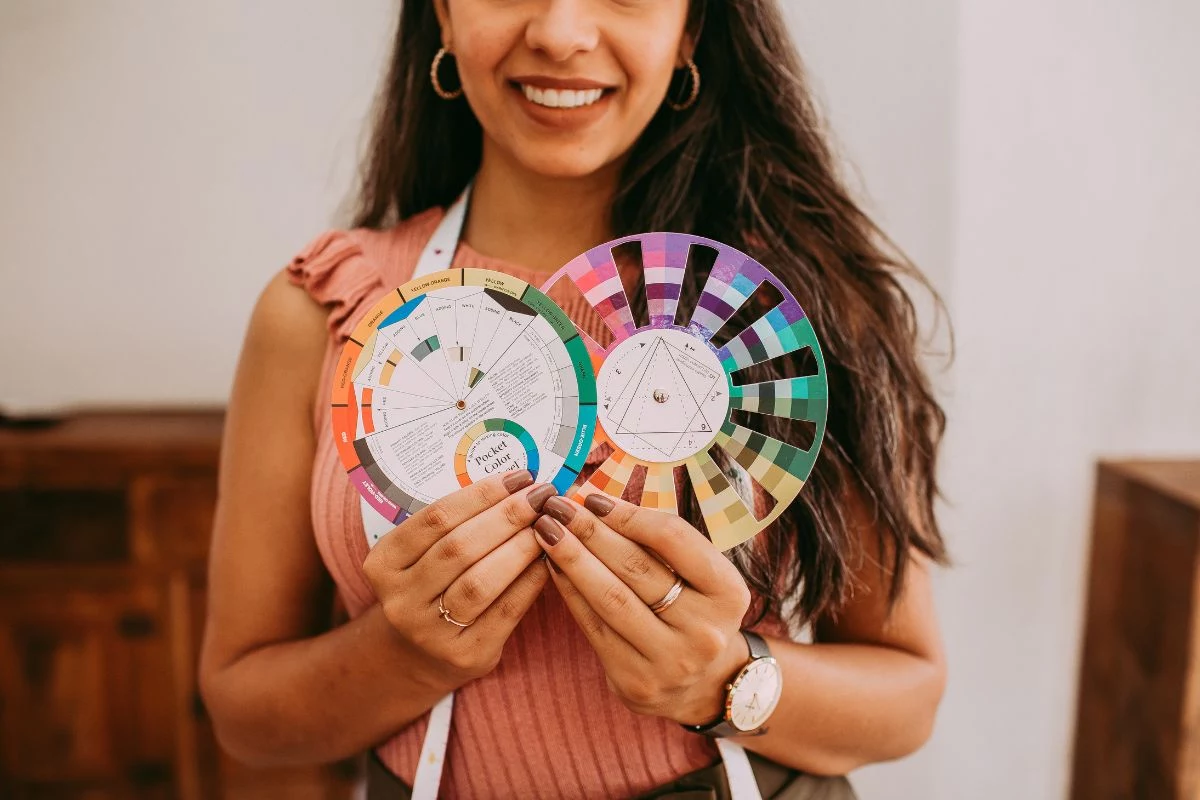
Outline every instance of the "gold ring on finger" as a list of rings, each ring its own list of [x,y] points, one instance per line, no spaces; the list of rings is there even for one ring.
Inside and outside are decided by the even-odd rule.
[[[465,628],[472,624],[475,620],[474,619],[468,622],[462,622],[453,618],[449,609],[445,607],[444,600],[444,591],[439,595],[438,602],[438,607],[441,618],[461,628]]]
[[[675,581],[667,592],[660,600],[653,604],[649,605],[650,610],[656,614],[660,614],[674,603],[682,593],[684,582],[682,577],[676,577]]]

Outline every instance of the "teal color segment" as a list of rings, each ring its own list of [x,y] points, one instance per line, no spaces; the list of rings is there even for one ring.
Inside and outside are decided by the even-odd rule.
[[[744,297],[748,298],[757,288],[758,284],[753,281],[743,274],[739,272],[734,278],[730,286]]]
[[[591,447],[596,421],[596,405],[592,404],[580,404],[578,421],[576,432],[565,460],[565,468],[572,469],[577,473],[581,471]]]
[[[596,404],[596,393],[595,378],[590,355],[581,337],[577,336],[565,342],[566,348],[574,364],[579,391],[579,401],[581,405],[587,403]]]

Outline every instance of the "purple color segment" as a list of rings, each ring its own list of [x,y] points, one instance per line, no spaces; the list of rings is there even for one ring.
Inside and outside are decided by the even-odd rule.
[[[718,253],[709,276],[709,281],[715,281],[726,286],[732,283],[736,275],[742,272],[742,266],[745,261],[745,256],[735,253],[722,246],[718,249]]]
[[[666,265],[666,250],[668,246],[667,235],[662,233],[651,233],[645,235],[641,240],[642,263],[644,267],[662,267]]]
[[[384,497],[363,467],[359,466],[350,472],[348,477],[351,484],[357,488],[366,487],[369,491],[364,495],[369,505],[389,520],[395,520],[402,510],[394,503]]]
[[[789,326],[794,323],[805,317],[805,313],[795,299],[788,293],[784,293],[784,300],[774,309],[782,316]]]
[[[678,300],[680,294],[681,288],[679,284],[662,283],[647,283],[646,288],[647,298],[651,300],[663,300],[665,299]]]
[[[739,258],[743,259],[736,271],[744,276],[757,285],[764,282],[769,282],[781,289],[781,293],[784,293],[785,289],[780,281],[757,262],[752,259],[738,254]]]
[[[612,257],[611,248],[607,245],[602,245],[587,252],[586,257],[592,268],[602,280],[606,280],[617,275],[617,269]]]
[[[720,318],[727,321],[734,314],[735,310],[717,296],[706,292],[699,297],[698,305]]]
[[[690,245],[686,238],[676,234],[650,233],[642,237],[641,244],[643,265],[648,271],[644,279],[648,311],[652,328],[673,325],[684,274],[683,268]]]
[[[677,234],[667,236],[666,244],[665,265],[669,267],[681,270],[685,269],[691,245],[689,237]]]
[[[729,319],[737,309],[730,307],[730,303],[724,302],[719,296],[706,293],[702,294],[696,304],[707,311],[717,315],[722,319]]]

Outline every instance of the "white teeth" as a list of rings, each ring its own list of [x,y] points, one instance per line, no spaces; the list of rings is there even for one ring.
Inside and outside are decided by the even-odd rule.
[[[536,104],[552,108],[576,108],[590,105],[598,101],[604,93],[602,89],[577,90],[563,89],[544,89],[524,84],[521,84],[522,91],[527,99]]]

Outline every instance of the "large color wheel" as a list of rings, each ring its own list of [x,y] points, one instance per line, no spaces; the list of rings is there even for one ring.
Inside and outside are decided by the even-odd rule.
[[[339,455],[352,483],[370,506],[394,523],[446,494],[489,475],[526,467],[565,493],[574,482],[591,447],[596,414],[593,361],[567,314],[536,288],[503,273],[468,268],[441,271],[419,278],[388,294],[366,314],[344,346],[332,381],[332,427]]]
[[[541,287],[545,293],[561,280],[572,280],[615,337],[607,348],[581,333],[590,352],[602,363],[597,372],[598,422],[614,452],[589,478],[584,491],[598,490],[620,497],[638,465],[647,468],[640,505],[677,514],[675,467],[683,465],[700,504],[709,537],[723,551],[748,540],[778,518],[799,493],[812,470],[825,433],[828,393],[825,366],[813,327],[789,289],[765,267],[742,252],[714,240],[679,233],[647,233],[610,241],[570,261]],[[641,247],[648,326],[637,326],[612,253],[615,247],[637,242]],[[734,410],[813,422],[815,436],[806,450],[735,423]],[[735,384],[734,372],[809,348],[816,367],[813,375],[759,383]],[[692,246],[715,249],[717,256],[689,321],[675,319]],[[774,499],[774,506],[759,520],[709,452],[718,447]],[[719,347],[710,341],[764,283],[771,284],[783,299]]]

